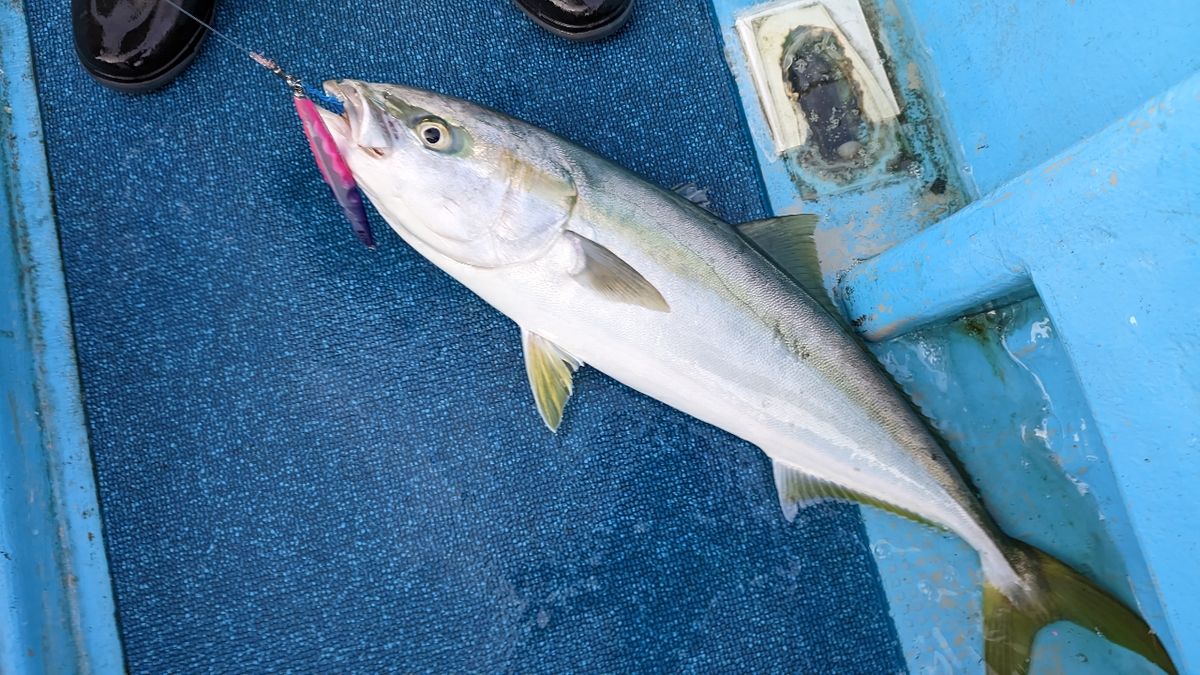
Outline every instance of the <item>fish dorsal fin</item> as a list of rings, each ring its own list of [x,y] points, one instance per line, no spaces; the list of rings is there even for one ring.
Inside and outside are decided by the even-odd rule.
[[[563,234],[575,245],[580,255],[580,264],[572,275],[578,282],[611,300],[643,307],[654,311],[669,312],[669,306],[659,291],[635,269],[607,248],[575,232],[567,231]]]
[[[773,473],[780,505],[785,518],[790,522],[795,518],[800,507],[820,502],[826,501],[861,504],[878,508],[911,520],[936,527],[940,526],[916,514],[883,501],[871,497],[788,465],[777,460],[773,460]]]
[[[543,420],[551,431],[556,431],[561,422],[565,406],[573,391],[573,374],[582,364],[578,359],[548,340],[522,328],[522,341],[527,373],[536,405]]]
[[[805,291],[836,319],[844,323],[843,317],[825,288],[814,238],[815,229],[820,217],[813,214],[798,214],[747,222],[737,226],[738,231],[749,240],[765,255],[803,287]]]
[[[706,210],[710,210],[711,200],[707,189],[699,187],[696,183],[690,181],[673,186],[672,190],[687,200]]]

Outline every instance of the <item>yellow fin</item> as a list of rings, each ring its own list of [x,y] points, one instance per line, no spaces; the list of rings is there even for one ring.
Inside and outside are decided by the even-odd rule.
[[[984,661],[988,672],[1006,675],[1025,675],[1029,672],[1036,633],[1043,627],[1057,621],[1069,621],[1141,656],[1170,675],[1178,672],[1163,644],[1145,621],[1135,612],[1090,580],[1047,553],[1014,540],[1013,555],[1022,561],[1018,567],[1032,576],[1036,595],[1032,601],[1016,604],[992,585],[985,583],[982,608],[985,640]]]
[[[781,509],[785,518],[789,522],[793,521],[800,507],[822,501],[856,502],[857,500],[851,492],[822,479],[817,478],[799,469],[789,466],[778,461],[773,461],[773,473]]]
[[[772,460],[774,478],[781,509],[786,520],[792,522],[801,507],[820,502],[829,501],[865,505],[880,509],[911,520],[937,528],[942,527],[919,515],[825,479],[813,475],[801,469],[788,465],[777,460]]]
[[[564,408],[573,390],[573,374],[582,364],[579,360],[549,341],[527,330],[522,329],[522,340],[527,373],[536,405],[543,420],[551,431],[556,431],[561,422]]]

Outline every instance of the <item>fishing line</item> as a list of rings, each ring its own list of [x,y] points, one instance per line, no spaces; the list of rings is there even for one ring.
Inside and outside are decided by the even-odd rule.
[[[358,188],[352,172],[315,105],[319,103],[328,110],[340,116],[344,110],[342,102],[318,89],[307,86],[297,77],[283,70],[277,63],[258,52],[251,50],[182,7],[173,0],[165,0],[165,2],[219,37],[226,43],[248,55],[254,62],[283,79],[293,94],[293,102],[320,173],[343,211],[356,237],[369,248],[375,248],[375,241],[364,206],[364,199]]]
[[[306,96],[327,109],[341,115],[345,107],[339,100],[314,87],[307,85],[299,78],[285,71],[273,60],[258,52],[251,49],[185,9],[173,0],[163,0],[169,5],[205,28],[229,45],[249,56],[254,62],[283,79],[296,96]]]

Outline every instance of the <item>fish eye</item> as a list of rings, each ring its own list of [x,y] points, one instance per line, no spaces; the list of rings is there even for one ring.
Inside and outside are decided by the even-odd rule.
[[[415,130],[418,137],[428,148],[440,151],[448,150],[453,143],[452,132],[445,123],[438,119],[431,118],[423,120],[417,124]]]

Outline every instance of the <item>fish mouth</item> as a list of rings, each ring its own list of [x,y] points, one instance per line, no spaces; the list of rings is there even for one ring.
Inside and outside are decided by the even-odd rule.
[[[362,97],[358,90],[345,81],[330,80],[323,83],[325,93],[335,98],[342,103],[343,111],[340,117],[347,124],[348,128],[361,120]]]
[[[338,120],[343,121],[345,136],[365,150],[381,151],[391,147],[391,135],[382,110],[374,102],[369,90],[370,85],[354,80],[330,80],[323,83],[323,88],[326,93],[338,99],[343,105],[343,113]]]

